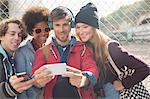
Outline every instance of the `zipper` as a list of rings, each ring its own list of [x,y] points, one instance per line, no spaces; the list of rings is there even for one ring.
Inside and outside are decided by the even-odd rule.
[[[81,92],[80,94],[80,89],[78,87],[77,89],[79,96],[79,98],[82,99]]]

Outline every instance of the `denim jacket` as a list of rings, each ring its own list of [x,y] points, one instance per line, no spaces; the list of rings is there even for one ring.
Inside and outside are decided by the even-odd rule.
[[[27,72],[27,74],[31,75],[32,69],[33,64],[34,66],[33,62],[34,64],[34,57],[35,51],[31,42],[33,40],[28,40],[25,45],[24,45],[19,48],[18,49],[16,52],[15,56],[16,64],[16,71],[19,72]],[[34,86],[30,88],[26,91],[25,91],[22,93],[18,95],[18,99],[38,99],[41,91],[40,89],[35,87],[36,86]]]

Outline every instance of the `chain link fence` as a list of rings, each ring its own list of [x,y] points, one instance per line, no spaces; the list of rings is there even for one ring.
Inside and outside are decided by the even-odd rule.
[[[74,15],[78,12],[81,7],[89,2],[93,2],[98,8],[100,19],[100,29],[109,36],[114,39],[117,40],[122,43],[124,47],[133,53],[137,54],[137,55],[148,63],[150,64],[150,46],[149,48],[150,42],[150,0],[99,0],[79,0],[81,1],[75,0],[0,0],[0,20],[3,20],[4,18],[15,17],[21,18],[26,9],[31,8],[29,7],[37,5],[40,6],[46,6],[50,11],[57,6],[58,6],[62,5],[67,7],[72,11]],[[149,82],[150,77],[145,81]],[[115,6],[116,7],[118,8],[116,10]],[[148,87],[149,89],[150,91],[150,87]]]
[[[79,9],[88,2],[93,2],[97,6],[101,16],[100,17],[100,26],[101,30],[112,38],[117,40],[120,41],[124,41],[128,42],[133,41],[150,41],[150,0],[128,0],[118,1],[119,2],[118,5],[121,5],[116,9],[114,11],[114,6],[116,6],[116,3],[114,2],[106,2],[106,0],[100,0],[102,1],[96,0],[91,0],[93,1],[87,0],[81,0],[81,2],[79,2],[72,0],[26,0],[0,0],[0,20],[2,20],[4,18],[13,17],[17,17],[21,18],[24,11],[32,6],[36,5],[45,6],[52,10],[54,7],[62,5],[68,7],[72,10],[75,15]],[[129,4],[128,3],[128,2],[132,2],[130,1],[134,1],[133,3]],[[125,5],[125,1],[128,5]],[[110,13],[106,15],[105,13],[109,13],[108,12]]]

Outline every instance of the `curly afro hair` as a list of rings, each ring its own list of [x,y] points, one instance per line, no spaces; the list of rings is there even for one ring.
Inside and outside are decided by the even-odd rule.
[[[45,7],[37,6],[33,6],[35,7],[32,7],[28,10],[27,10],[23,16],[22,21],[23,21],[25,25],[27,30],[26,30],[31,36],[32,30],[37,23],[45,21],[46,22],[48,22],[49,10]]]

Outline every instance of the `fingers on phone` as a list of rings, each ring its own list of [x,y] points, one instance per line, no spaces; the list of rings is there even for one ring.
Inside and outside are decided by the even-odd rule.
[[[74,68],[75,67],[66,66],[67,71],[76,72],[77,73],[81,73],[81,70]]]

